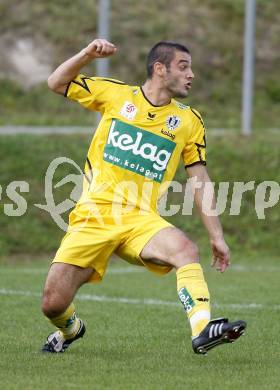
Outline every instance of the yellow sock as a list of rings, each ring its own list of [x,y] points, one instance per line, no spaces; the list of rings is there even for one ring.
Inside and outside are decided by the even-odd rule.
[[[65,338],[68,339],[74,337],[77,333],[79,329],[80,323],[80,322],[76,315],[75,311],[75,307],[73,303],[71,303],[71,304],[66,310],[66,311],[59,316],[49,319],[52,324],[59,328]]]
[[[203,330],[210,320],[210,298],[208,288],[204,278],[202,269],[199,263],[193,263],[180,267],[177,271],[177,289],[180,301],[181,301],[187,314],[192,330],[192,336],[195,337]]]

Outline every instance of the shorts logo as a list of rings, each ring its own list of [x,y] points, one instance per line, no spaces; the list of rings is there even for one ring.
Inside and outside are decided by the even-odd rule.
[[[173,151],[176,145],[174,142],[152,133],[114,119],[111,125],[106,145],[104,151],[104,160],[128,170],[149,178],[158,182],[162,181],[164,174]]]
[[[166,126],[167,126],[169,130],[174,130],[180,125],[181,121],[182,120],[178,117],[174,115],[170,116],[168,116],[166,120]]]
[[[133,120],[135,116],[137,111],[137,107],[134,104],[127,101],[126,101],[121,109],[120,114],[127,119],[132,120]]]
[[[179,296],[179,298],[184,307],[184,310],[188,313],[190,312],[195,305],[195,304],[191,296],[186,288],[181,288],[183,289],[180,289],[178,294]]]

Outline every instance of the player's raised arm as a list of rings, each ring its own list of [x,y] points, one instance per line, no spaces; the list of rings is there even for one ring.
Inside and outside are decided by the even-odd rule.
[[[115,54],[116,50],[116,46],[104,39],[94,39],[89,45],[74,56],[69,59],[63,63],[49,76],[48,81],[48,85],[51,90],[59,94],[64,95],[68,84],[72,80],[77,76],[82,68],[93,60],[97,58],[103,58]]]

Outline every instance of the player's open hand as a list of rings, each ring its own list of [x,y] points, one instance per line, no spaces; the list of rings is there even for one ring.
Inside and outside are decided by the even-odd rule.
[[[230,252],[228,247],[226,243],[223,239],[218,239],[220,240],[213,240],[211,241],[213,256],[211,266],[216,268],[218,271],[223,272],[227,269],[230,264]]]
[[[96,58],[102,58],[107,57],[114,54],[117,50],[116,46],[105,39],[94,39],[84,50],[84,51],[87,55],[93,59]]]

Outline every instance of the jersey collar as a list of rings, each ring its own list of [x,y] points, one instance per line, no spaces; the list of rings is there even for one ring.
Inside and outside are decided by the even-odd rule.
[[[164,105],[154,105],[146,96],[141,86],[140,85],[140,89],[142,94],[144,98],[151,106],[156,107],[165,107],[170,105],[171,104],[171,100],[169,101],[170,102]]]

